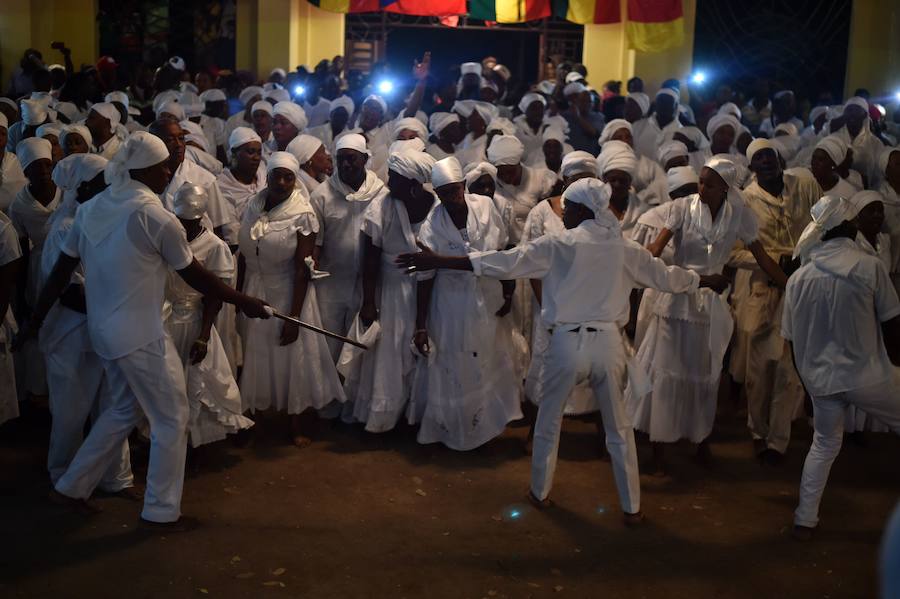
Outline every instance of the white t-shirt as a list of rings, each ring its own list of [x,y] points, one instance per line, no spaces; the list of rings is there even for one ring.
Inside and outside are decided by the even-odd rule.
[[[900,302],[884,266],[878,258],[861,252],[853,239],[837,238],[825,242],[811,251],[809,260],[789,279],[785,294],[782,321],[782,336],[793,343],[794,354],[799,373],[809,393],[819,397],[879,384],[891,378],[893,369],[882,338],[881,323],[900,315]]]
[[[165,333],[162,318],[162,311],[168,268],[179,270],[186,268],[193,258],[184,230],[177,218],[157,201],[135,202],[134,207],[112,231],[96,245],[89,241],[83,230],[87,210],[78,210],[72,227],[61,248],[62,252],[72,257],[81,258],[84,268],[89,333],[96,353],[107,360],[120,358],[162,337]],[[137,194],[151,192],[142,184],[132,181],[128,185]]]
[[[319,98],[318,104],[312,105],[307,102],[305,100],[302,105],[308,119],[308,127],[314,127],[322,125],[330,121],[331,102],[324,98]]]

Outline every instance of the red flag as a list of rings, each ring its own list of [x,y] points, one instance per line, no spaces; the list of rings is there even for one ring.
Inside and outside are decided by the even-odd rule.
[[[465,0],[397,0],[384,8],[385,11],[403,14],[419,16],[449,16],[465,14],[467,10]]]

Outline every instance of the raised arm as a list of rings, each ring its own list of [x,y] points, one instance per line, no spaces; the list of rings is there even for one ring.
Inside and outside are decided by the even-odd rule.
[[[430,67],[431,57],[431,52],[425,52],[422,61],[414,63],[413,72],[413,76],[417,81],[416,85],[407,103],[403,116],[406,117],[415,117],[417,112],[421,106],[423,99]]]

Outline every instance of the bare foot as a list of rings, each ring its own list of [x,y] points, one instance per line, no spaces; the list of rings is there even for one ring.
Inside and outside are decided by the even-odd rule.
[[[63,494],[52,488],[49,494],[49,500],[56,505],[62,506],[82,515],[94,515],[103,511],[101,507],[89,499],[78,499]]]

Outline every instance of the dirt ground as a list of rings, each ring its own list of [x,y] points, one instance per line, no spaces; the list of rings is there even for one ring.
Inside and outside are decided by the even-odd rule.
[[[900,439],[885,435],[870,435],[866,448],[847,443],[832,472],[816,537],[808,544],[793,542],[788,535],[802,464],[812,433],[804,422],[797,423],[787,462],[779,467],[762,467],[753,460],[745,428],[728,402],[722,402],[713,447],[717,462],[710,471],[693,462],[689,444],[672,448],[670,478],[641,477],[646,525],[634,531],[623,527],[609,463],[597,459],[597,440],[592,422],[566,420],[554,490],[555,509],[538,513],[524,503],[530,465],[521,448],[527,429],[519,425],[479,450],[460,454],[439,446],[420,446],[409,427],[377,438],[349,426],[324,424],[311,447],[299,451],[286,442],[286,421],[274,415],[260,419],[253,445],[239,449],[226,440],[191,458],[182,511],[202,519],[202,527],[188,534],[152,536],[135,529],[140,505],[120,498],[100,498],[104,513],[85,520],[48,503],[45,464],[48,415],[39,409],[0,429],[0,597],[147,597],[194,597],[489,598],[560,597],[696,598],[703,597],[804,598],[875,597],[876,559],[881,530],[900,493]],[[136,448],[136,468],[145,464],[146,454]],[[650,457],[647,443],[638,442],[642,459]]]

